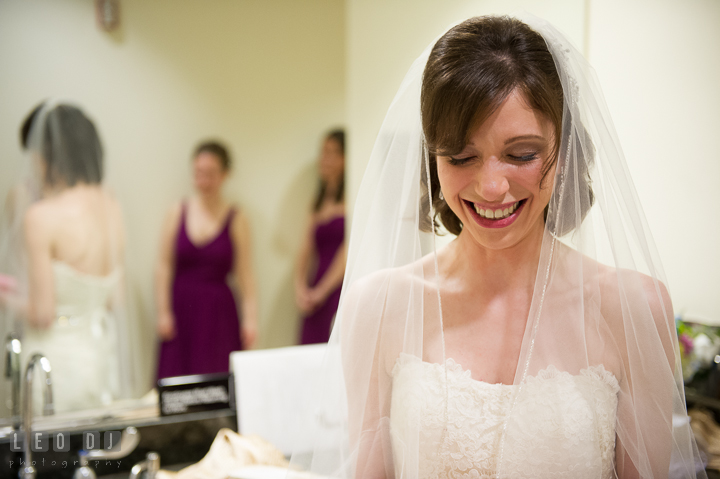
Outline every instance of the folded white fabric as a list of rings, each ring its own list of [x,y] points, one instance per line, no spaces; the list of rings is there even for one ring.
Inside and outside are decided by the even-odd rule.
[[[225,428],[219,431],[206,456],[200,461],[177,472],[159,470],[157,479],[226,479],[235,471],[243,467],[253,465],[266,465],[288,468],[288,462],[280,451],[274,446],[258,436],[242,436],[229,429]]]

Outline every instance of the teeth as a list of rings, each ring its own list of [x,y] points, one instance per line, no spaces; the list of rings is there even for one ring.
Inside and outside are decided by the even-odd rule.
[[[476,213],[482,217],[489,219],[501,219],[507,217],[516,211],[519,205],[519,202],[515,202],[511,207],[503,209],[494,210],[488,209],[486,210],[481,208],[476,204],[473,205]]]

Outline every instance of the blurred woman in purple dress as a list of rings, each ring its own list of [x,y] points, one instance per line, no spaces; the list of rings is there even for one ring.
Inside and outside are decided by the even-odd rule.
[[[225,147],[216,142],[205,142],[198,146],[193,157],[193,170],[196,195],[175,205],[168,214],[163,228],[161,250],[156,272],[156,287],[158,316],[157,331],[161,342],[158,378],[196,374],[228,372],[230,352],[253,347],[257,332],[256,286],[252,266],[248,223],[243,211],[222,198],[222,187],[230,169],[230,157]],[[242,307],[237,307],[236,298]]]
[[[304,315],[299,344],[323,343],[328,341],[333,320],[337,310],[346,262],[346,243],[344,237],[344,157],[345,136],[343,130],[333,130],[325,137],[319,162],[320,185],[303,244],[300,253],[295,278],[296,303]]]

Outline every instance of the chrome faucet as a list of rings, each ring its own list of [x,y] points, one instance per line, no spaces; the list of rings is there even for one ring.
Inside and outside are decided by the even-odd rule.
[[[73,479],[96,479],[97,477],[89,463],[92,460],[109,460],[122,458],[134,451],[140,440],[140,435],[135,427],[128,427],[123,431],[118,450],[111,450],[97,449],[89,451],[80,451],[79,459],[80,467],[74,472]],[[158,458],[158,469],[159,467],[159,456]]]
[[[34,369],[37,363],[45,373],[44,402],[44,415],[51,415],[54,411],[52,397],[51,367],[48,359],[43,355],[39,353],[35,353],[28,362],[25,372],[25,381],[23,403],[23,412],[22,416],[24,433],[23,437],[24,455],[24,467],[20,470],[19,475],[20,479],[35,479],[36,471],[32,464],[31,440],[32,432],[32,397]]]
[[[10,332],[5,339],[5,378],[11,381],[11,392],[10,405],[13,428],[17,431],[20,427],[20,398],[21,376],[21,360],[20,356],[22,348],[19,337],[16,333]]]
[[[150,452],[146,454],[146,459],[136,464],[132,467],[129,479],[138,479],[144,470],[146,473],[146,479],[154,479],[160,468],[160,456],[155,452]]]

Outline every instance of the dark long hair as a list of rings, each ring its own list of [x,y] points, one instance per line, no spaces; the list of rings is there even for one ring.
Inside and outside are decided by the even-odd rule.
[[[46,184],[53,186],[60,184],[71,187],[81,182],[88,184],[98,184],[102,182],[104,170],[102,145],[95,125],[79,108],[65,104],[59,104],[45,113],[45,117],[41,118],[43,107],[47,104],[43,103],[32,110],[24,121],[20,129],[21,143],[25,149],[34,146],[29,144],[32,134],[42,138],[43,150],[40,152],[47,167],[44,180]],[[42,127],[43,131],[35,131],[33,129]],[[41,125],[37,125],[39,120],[44,120]]]
[[[324,140],[333,140],[337,142],[344,157],[345,153],[345,132],[341,129],[331,130],[326,136]],[[321,206],[327,189],[326,181],[320,180],[320,184],[316,196],[314,203],[313,210],[315,212],[319,211]],[[344,201],[344,173],[340,179],[334,200],[337,204]]]

